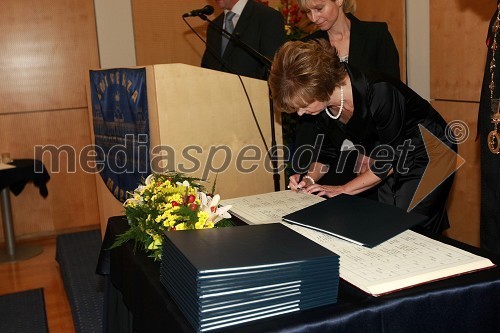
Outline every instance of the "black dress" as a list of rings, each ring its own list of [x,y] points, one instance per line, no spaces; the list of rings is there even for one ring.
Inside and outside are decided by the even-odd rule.
[[[378,189],[378,198],[380,202],[388,203],[407,210],[411,202],[429,161],[426,148],[420,131],[419,124],[424,127],[456,153],[457,148],[452,138],[448,139],[446,129],[446,122],[429,103],[400,81],[387,77],[370,78],[346,64],[347,71],[350,78],[353,92],[354,112],[350,120],[344,125],[330,118],[323,112],[314,117],[316,124],[316,134],[324,134],[324,142],[317,152],[318,162],[325,164],[335,164],[334,160],[338,160],[341,155],[339,138],[346,138],[352,141],[357,149],[372,157],[376,161],[370,169],[384,181]],[[440,233],[449,226],[446,210],[446,202],[453,180],[453,174],[438,186],[412,210],[428,217],[425,227],[433,232]],[[388,172],[391,167],[395,172],[388,176]],[[403,149],[408,146],[412,149]]]

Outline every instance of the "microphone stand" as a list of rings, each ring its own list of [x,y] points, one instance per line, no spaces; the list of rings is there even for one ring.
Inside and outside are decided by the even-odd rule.
[[[210,26],[226,37],[231,41],[235,42],[239,46],[256,58],[262,63],[266,66],[267,71],[269,71],[272,64],[271,60],[254,49],[240,39],[235,36],[216,24],[211,20],[207,18],[203,13],[198,16],[203,20],[208,22]],[[268,152],[269,156],[272,166],[273,171],[274,189],[276,191],[280,191],[280,176],[278,170],[278,166],[277,161],[274,157],[276,156],[277,148],[275,128],[274,119],[275,121],[273,104],[271,96],[271,91],[269,90],[270,115],[271,125],[271,147]]]

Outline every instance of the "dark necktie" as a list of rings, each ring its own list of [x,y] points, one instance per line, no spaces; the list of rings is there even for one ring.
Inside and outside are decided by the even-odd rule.
[[[233,21],[232,20],[235,14],[235,13],[234,13],[230,11],[226,13],[224,20],[225,26],[225,30],[230,33],[232,33],[234,29]],[[222,39],[221,51],[221,55],[223,55],[226,47],[228,43],[229,39],[223,34]]]

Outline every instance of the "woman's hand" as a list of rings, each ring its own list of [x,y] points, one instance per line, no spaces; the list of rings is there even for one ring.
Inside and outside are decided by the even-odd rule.
[[[300,176],[299,174],[295,174],[289,177],[289,181],[288,188],[295,191],[298,189],[299,189],[300,184],[299,183]],[[301,182],[303,183],[303,181]],[[303,185],[305,184],[301,184]]]
[[[325,196],[329,198],[331,198],[343,193],[345,193],[345,189],[344,186],[322,185],[318,184],[314,184],[304,189],[305,192],[310,194],[314,194],[320,196]]]
[[[295,174],[291,176],[290,175],[289,180],[290,180],[288,186],[291,190],[299,191],[300,190],[304,190],[308,188],[308,187],[312,185],[312,183],[309,177],[303,177],[300,181],[301,175],[299,174]]]

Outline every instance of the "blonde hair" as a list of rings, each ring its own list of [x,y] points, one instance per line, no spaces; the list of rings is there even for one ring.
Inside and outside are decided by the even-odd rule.
[[[356,0],[344,0],[343,5],[342,5],[344,13],[350,13],[354,14],[355,13],[357,4],[356,5]]]
[[[279,111],[289,113],[297,112],[299,108],[303,108],[315,101],[324,102],[329,101],[331,95],[336,88],[344,83],[346,72],[345,65],[341,62],[334,47],[327,40],[312,40],[307,42],[295,41],[286,43],[279,49],[274,58],[269,77],[269,85],[271,92],[274,107]]]
[[[356,10],[357,4],[356,5],[356,0],[343,0],[342,7],[344,13],[350,13],[354,14]],[[299,7],[303,10],[307,9],[307,7],[313,0],[297,0]],[[337,0],[330,0],[330,1],[335,2],[339,0]],[[324,0],[327,1],[328,1],[328,0]]]

